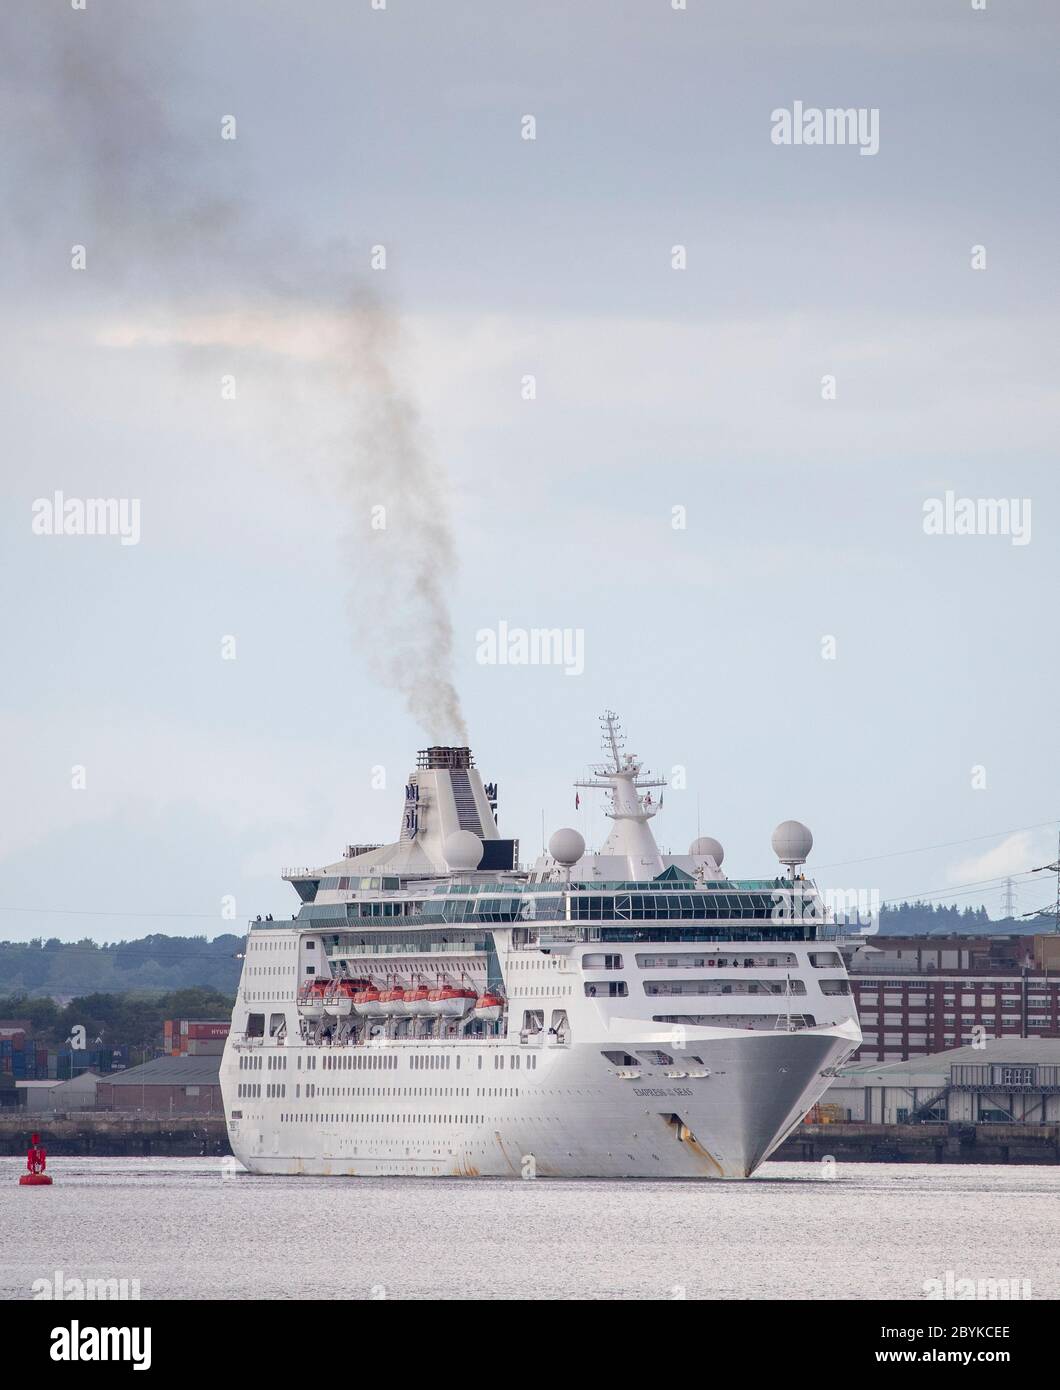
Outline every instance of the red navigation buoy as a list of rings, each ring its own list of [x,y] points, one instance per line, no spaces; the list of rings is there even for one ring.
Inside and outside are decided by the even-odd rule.
[[[32,1134],[31,1139],[31,1146],[27,1153],[27,1173],[20,1177],[19,1185],[32,1186],[43,1186],[52,1184],[52,1178],[45,1173],[46,1163],[46,1152],[40,1144],[39,1134]]]

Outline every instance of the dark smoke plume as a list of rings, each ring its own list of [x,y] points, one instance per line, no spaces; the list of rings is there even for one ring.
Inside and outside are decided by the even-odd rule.
[[[127,6],[92,0],[86,12],[72,11],[66,0],[36,0],[0,11],[0,49],[7,55],[0,87],[0,114],[18,174],[5,196],[5,239],[28,281],[41,274],[42,244],[50,259],[76,240],[88,246],[93,304],[101,313],[143,302],[164,303],[179,342],[181,316],[219,314],[262,327],[261,343],[243,333],[228,353],[274,353],[266,328],[270,313],[288,321],[325,312],[339,321],[339,336],[313,365],[314,380],[326,380],[345,426],[313,450],[346,510],[352,615],[361,652],[371,671],[403,697],[408,710],[432,740],[466,742],[466,732],[453,679],[453,633],[448,594],[457,567],[443,481],[425,446],[412,392],[402,381],[400,326],[395,313],[348,277],[349,249],[308,247],[287,229],[261,229],[252,196],[239,188],[238,157],[220,140],[218,111],[207,135],[199,118],[192,129],[170,113],[172,52],[179,49],[181,14],[148,6],[140,18]],[[385,507],[385,527],[372,526],[373,507]]]

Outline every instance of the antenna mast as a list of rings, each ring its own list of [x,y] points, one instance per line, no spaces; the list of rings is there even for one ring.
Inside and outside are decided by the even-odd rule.
[[[609,790],[613,809],[607,813],[611,819],[634,819],[645,821],[656,814],[658,807],[652,802],[650,788],[665,788],[668,784],[665,779],[656,778],[643,769],[638,756],[624,751],[626,740],[615,712],[608,710],[599,719],[602,732],[602,746],[607,759],[591,766],[592,777],[573,783],[577,787]],[[643,788],[648,794],[642,797],[638,794]]]

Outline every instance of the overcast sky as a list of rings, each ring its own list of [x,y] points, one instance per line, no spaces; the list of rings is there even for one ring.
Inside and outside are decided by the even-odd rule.
[[[4,7],[0,388],[3,422],[0,938],[226,931],[221,899],[234,895],[238,919],[296,908],[280,867],[334,860],[348,841],[397,835],[405,775],[427,740],[401,688],[419,645],[446,675],[435,598],[451,613],[451,672],[479,767],[500,785],[501,828],[532,858],[545,831],[575,823],[597,844],[606,828],[598,803],[575,812],[572,782],[598,754],[598,712],[618,709],[635,748],[657,772],[687,769],[655,824],[660,844],[682,853],[698,829],[722,840],[733,876],[771,873],[770,830],[788,816],[811,825],[821,884],[1001,907],[999,879],[1055,857],[1057,818],[1058,199],[1056,177],[1058,8],[1043,3],[710,3],[470,0],[184,0],[21,1]],[[33,504],[55,494],[140,500],[140,539],[33,534]],[[584,671],[478,663],[475,633],[501,624],[584,633]],[[878,111],[878,148],[775,145],[772,112],[795,105]],[[925,534],[924,502],[947,495],[1030,503],[1031,536]],[[1018,881],[1017,911],[1049,902],[1050,884]],[[376,501],[392,515],[382,539],[367,518]]]

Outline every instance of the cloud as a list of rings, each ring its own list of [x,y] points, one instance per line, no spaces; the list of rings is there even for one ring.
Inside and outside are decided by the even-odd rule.
[[[1043,862],[1047,854],[1046,833],[1024,831],[1009,835],[997,845],[977,855],[962,860],[950,869],[948,876],[951,883],[975,883],[981,880],[1023,873]]]
[[[829,462],[960,453],[967,457],[1053,448],[1060,395],[1050,363],[1057,353],[1051,330],[1039,319],[989,314],[921,318],[913,335],[906,317],[784,313],[709,317],[697,322],[600,315],[409,315],[401,369],[416,385],[418,401],[439,432],[466,430],[471,408],[478,429],[521,421],[547,427],[556,412],[579,411],[579,433],[599,418],[606,440],[612,432],[629,442],[657,427],[710,457],[778,456]],[[129,314],[98,325],[94,340],[113,349],[223,349],[260,353],[287,367],[337,363],[350,348],[347,312],[281,303],[242,309]],[[837,400],[823,401],[820,380],[825,373],[837,376]],[[536,378],[536,400],[521,400],[521,380],[528,373]],[[569,472],[572,460],[559,456],[543,467]],[[639,422],[632,436],[625,422]]]

